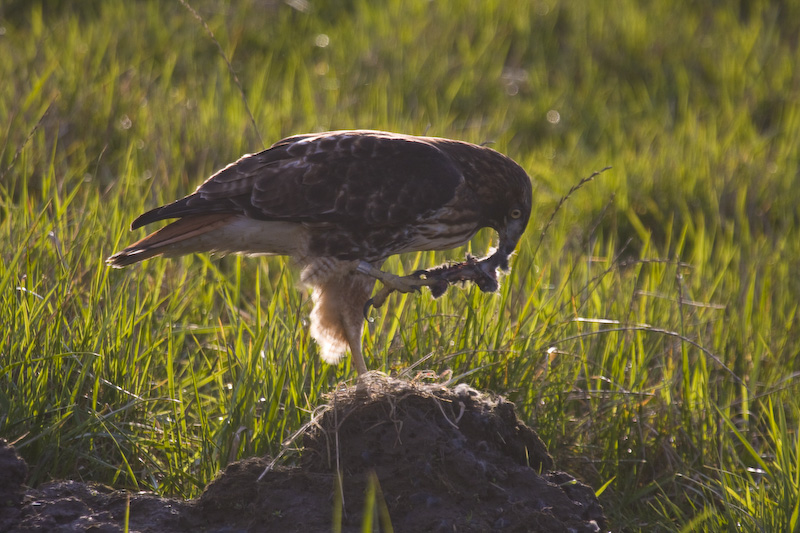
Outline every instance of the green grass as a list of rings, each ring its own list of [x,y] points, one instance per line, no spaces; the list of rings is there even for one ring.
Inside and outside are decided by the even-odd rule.
[[[120,271],[107,269],[103,259],[134,238],[127,226],[142,211],[186,194],[213,170],[288,134],[355,126],[490,142],[526,167],[534,182],[534,218],[499,294],[487,296],[472,286],[434,301],[429,295],[393,297],[369,325],[364,344],[370,367],[397,373],[430,354],[422,366],[507,396],[547,442],[559,465],[599,489],[614,529],[632,531],[800,531],[800,384],[798,380],[800,268],[800,80],[797,69],[800,4],[788,1],[688,3],[656,2],[543,2],[311,1],[308,12],[262,0],[193,3],[215,35],[242,84],[254,124],[225,62],[202,26],[179,2],[11,1],[0,7],[0,342],[0,436],[12,441],[31,466],[31,485],[62,476],[191,497],[232,459],[277,452],[335,384],[354,375],[353,368],[323,366],[306,329],[310,296],[297,288],[297,274],[285,260],[195,257],[153,261]],[[463,257],[465,250],[394,258],[385,267],[398,272]],[[607,164],[614,167],[571,195],[541,239],[546,222],[570,187]],[[483,254],[493,238],[487,230],[472,241],[472,253]]]

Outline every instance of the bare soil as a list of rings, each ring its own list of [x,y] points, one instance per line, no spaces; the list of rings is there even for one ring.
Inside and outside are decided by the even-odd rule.
[[[513,404],[462,385],[451,389],[436,385],[413,383],[370,374],[355,387],[343,388],[331,395],[329,403],[319,409],[301,437],[303,449],[297,466],[277,466],[264,473],[271,461],[267,458],[251,458],[228,465],[195,501],[162,498],[150,493],[133,493],[92,483],[53,481],[32,489],[24,486],[28,466],[5,441],[0,441],[0,531],[27,532],[123,532],[125,509],[130,506],[130,532],[244,532],[248,531],[305,532],[331,531],[335,517],[341,516],[341,531],[361,531],[367,497],[374,494],[373,531],[386,531],[388,522],[396,532],[597,532],[605,527],[605,516],[592,490],[565,473],[554,471],[552,459],[537,434],[517,419]]]

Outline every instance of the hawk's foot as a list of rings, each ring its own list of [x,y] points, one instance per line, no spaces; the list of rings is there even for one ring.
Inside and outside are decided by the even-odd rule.
[[[362,261],[357,267],[357,271],[374,277],[383,283],[383,287],[365,304],[364,311],[365,318],[370,307],[379,308],[384,304],[389,295],[395,292],[405,293],[418,292],[424,286],[430,287],[431,291],[439,295],[443,293],[446,289],[448,284],[446,280],[428,277],[426,270],[420,270],[405,276],[400,276],[383,271],[366,262]]]

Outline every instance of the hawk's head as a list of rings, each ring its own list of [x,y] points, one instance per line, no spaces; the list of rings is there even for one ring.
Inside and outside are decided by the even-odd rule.
[[[530,179],[527,174],[516,162],[504,155],[489,148],[482,147],[484,153],[483,157],[475,159],[472,168],[472,185],[480,202],[487,225],[497,231],[499,235],[498,249],[494,256],[495,265],[503,270],[508,270],[508,257],[513,253],[525,230],[530,217],[532,201],[532,188]]]
[[[498,232],[499,238],[498,252],[507,259],[514,251],[526,228],[530,217],[532,198],[532,191],[530,179],[524,171],[512,161],[513,166],[504,168],[506,175],[504,180],[507,184],[505,194],[501,195],[496,207],[494,224],[493,228]],[[509,267],[506,263],[499,266],[505,270]]]

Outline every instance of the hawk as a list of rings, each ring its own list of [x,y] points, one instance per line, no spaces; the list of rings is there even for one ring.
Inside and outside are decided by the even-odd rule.
[[[455,140],[362,130],[298,135],[286,138],[260,153],[248,154],[212,175],[191,194],[179,200],[144,213],[132,222],[131,230],[162,220],[177,219],[108,258],[107,263],[119,268],[159,255],[174,256],[198,252],[235,253],[290,256],[301,270],[301,281],[312,289],[313,303],[310,331],[325,362],[335,365],[349,348],[357,373],[367,372],[361,346],[364,316],[370,304],[379,307],[391,291],[412,292],[428,285],[436,297],[443,293],[450,282],[472,280],[484,291],[497,290],[496,269],[508,270],[508,260],[528,224],[532,200],[531,182],[525,171],[509,158],[489,148]],[[465,244],[483,227],[493,228],[499,235],[499,243],[492,256],[402,277],[379,270],[388,256],[408,252],[449,249]],[[377,278],[385,287],[370,299]]]

